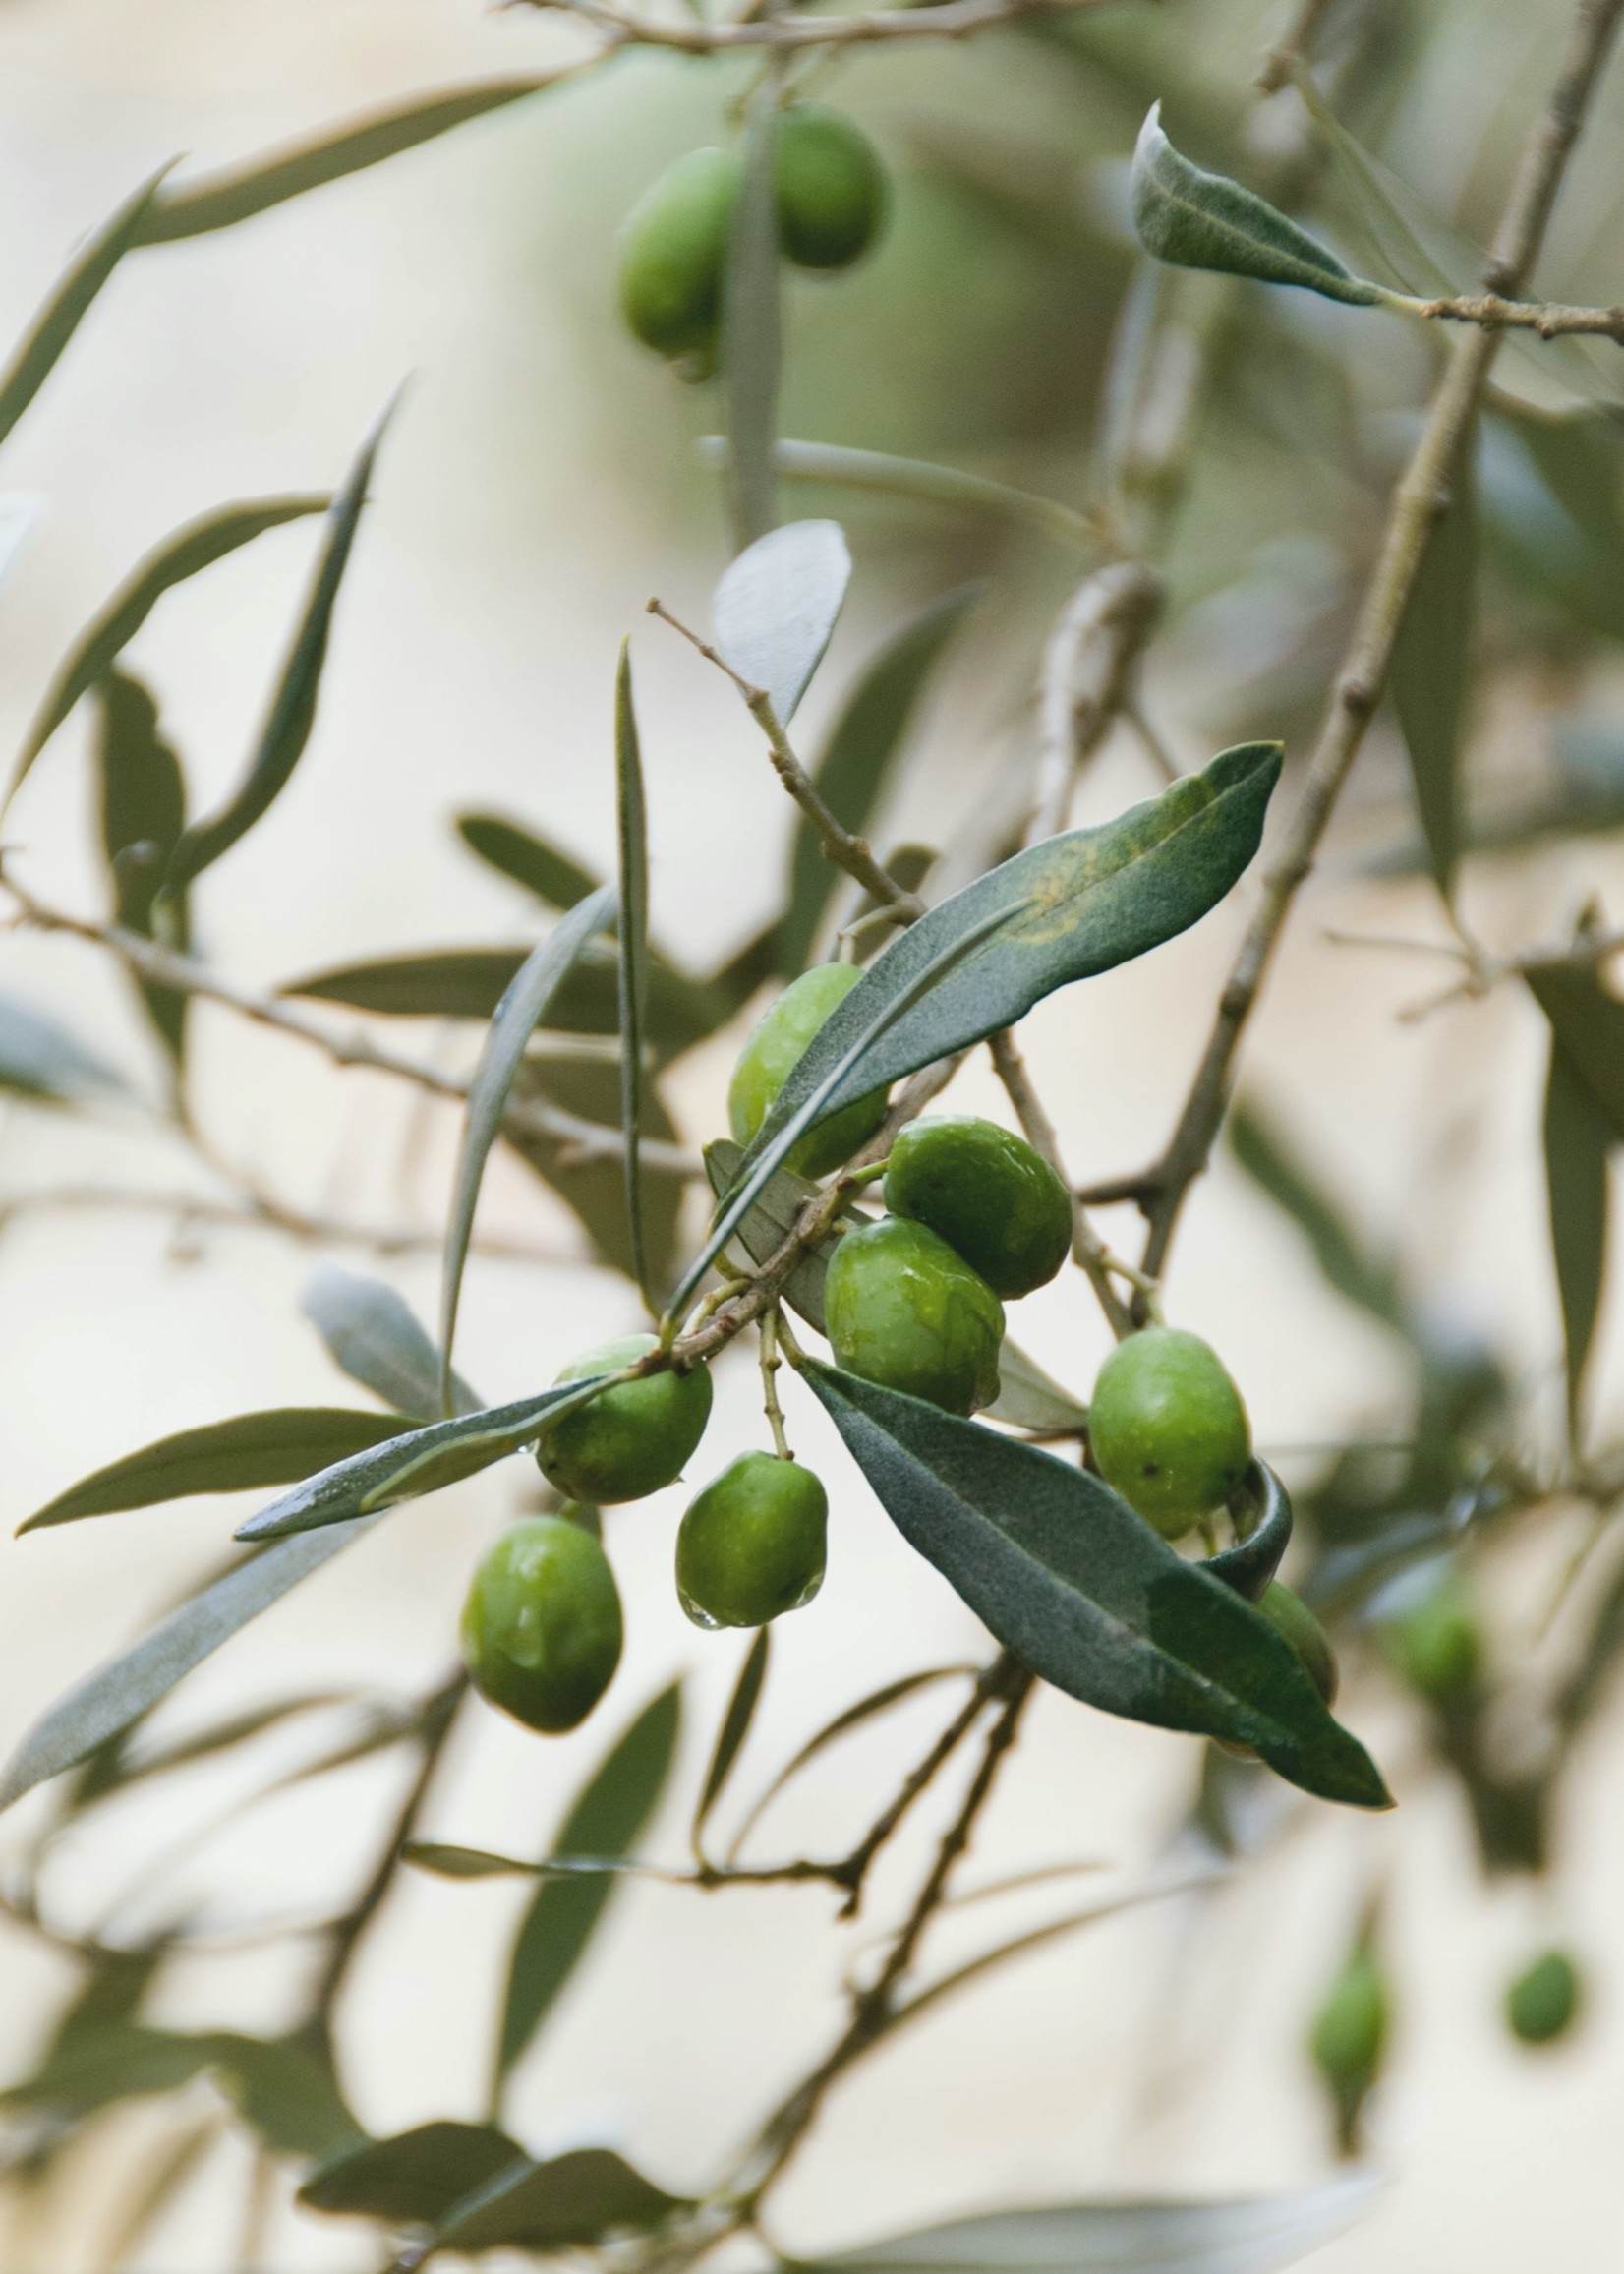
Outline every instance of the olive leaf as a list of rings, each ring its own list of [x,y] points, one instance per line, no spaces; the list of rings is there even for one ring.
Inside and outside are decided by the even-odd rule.
[[[285,1408],[251,1413],[162,1438],[91,1474],[30,1515],[18,1529],[23,1534],[89,1517],[155,1505],[198,1494],[234,1491],[295,1481],[327,1464],[399,1436],[397,1417],[344,1409]]]
[[[750,98],[746,113],[741,174],[728,232],[722,290],[721,357],[730,437],[730,503],[735,545],[746,548],[774,529],[778,518],[776,470],[773,455],[782,369],[782,285],[773,163],[782,93],[776,80],[763,78]]]
[[[618,897],[617,1005],[620,1041],[619,1078],[624,1204],[633,1278],[651,1311],[657,1308],[651,1286],[640,1155],[645,1091],[644,1037],[649,988],[647,818],[641,758],[630,669],[629,641],[622,642],[617,669],[614,711]]]
[[[787,726],[828,645],[842,606],[851,571],[850,555],[841,526],[827,519],[789,523],[753,543],[728,565],[717,587],[713,602],[713,627],[718,652],[745,681],[766,691],[780,725]]]
[[[1624,1004],[1602,987],[1595,970],[1577,965],[1548,965],[1527,971],[1528,984],[1576,1075],[1587,1084],[1605,1115],[1615,1141],[1624,1141]]]
[[[398,1413],[428,1423],[440,1415],[441,1365],[439,1352],[398,1293],[379,1281],[327,1264],[312,1277],[301,1300],[301,1309],[320,1335],[333,1361],[347,1375],[375,1393]],[[452,1375],[454,1410],[460,1414],[478,1410],[482,1402],[465,1381]]]
[[[111,669],[96,684],[100,718],[95,752],[100,788],[102,842],[113,885],[115,922],[143,937],[155,937],[154,906],[165,863],[185,826],[185,786],[179,759],[161,734],[157,707],[148,690],[130,675]],[[135,983],[157,1035],[177,1067],[183,1059],[190,997],[136,974]],[[184,894],[171,906],[163,943],[184,951],[188,945],[188,917]]]
[[[619,1159],[534,1129],[514,1127],[503,1132],[504,1144],[555,1193],[581,1223],[601,1259],[630,1278],[636,1276],[625,1208],[623,1168]],[[515,1101],[540,1100],[610,1131],[619,1127],[619,1070],[615,1064],[534,1055],[522,1063],[512,1090]],[[650,1274],[654,1284],[667,1284],[675,1270],[686,1179],[682,1174],[643,1162],[643,1227]],[[678,1134],[655,1086],[647,1084],[642,1107],[644,1136],[674,1144]]]
[[[1056,499],[954,467],[881,451],[781,437],[775,446],[774,459],[779,477],[883,496],[896,496],[992,515],[1028,525],[1073,550],[1095,551],[1099,542],[1098,528],[1086,515]],[[700,437],[695,449],[702,465],[726,470],[730,452],[725,436]]]
[[[508,1962],[495,2063],[495,2097],[499,2099],[507,2078],[522,2058],[586,1951],[614,1890],[613,1874],[597,1877],[559,1877],[543,1881],[520,1924]],[[580,1791],[566,1815],[554,1844],[558,1855],[609,1860],[625,1857],[644,1832],[666,1788],[675,1757],[681,1722],[681,1684],[667,1688],[636,1718]]]
[[[376,459],[398,397],[391,400],[366,436],[344,483],[328,508],[326,537],[306,601],[265,719],[241,783],[220,810],[188,828],[174,851],[165,878],[165,892],[172,897],[229,850],[265,813],[291,778],[312,732],[335,606],[348,563]]]
[[[1446,505],[1430,529],[1395,643],[1390,675],[1391,692],[1410,760],[1419,812],[1434,877],[1445,898],[1451,898],[1463,835],[1460,773],[1462,735],[1477,620],[1478,530],[1475,470],[1477,445],[1476,421],[1469,422],[1452,462]]]
[[[1372,1253],[1311,1168],[1300,1158],[1290,1138],[1254,1097],[1245,1095],[1233,1106],[1227,1125],[1228,1139],[1237,1163],[1307,1238],[1320,1271],[1330,1286],[1381,1322],[1413,1342],[1417,1336],[1416,1320],[1394,1268],[1386,1258]]]
[[[803,1130],[873,1090],[1012,1025],[1054,990],[1140,956],[1196,922],[1232,888],[1256,851],[1269,796],[1279,777],[1281,755],[1275,743],[1247,743],[1221,753],[1205,768],[1101,827],[1065,833],[1016,854],[933,909],[895,939],[829,1018],[792,1071],[746,1156],[752,1166],[780,1149],[781,1133],[793,1120]],[[858,1051],[852,1045],[885,1007],[897,1005],[955,944],[970,951]],[[830,1081],[831,1069],[841,1059],[849,1061],[839,1079]],[[816,1109],[798,1121],[814,1092]]]
[[[578,904],[529,956],[495,1009],[469,1090],[464,1129],[447,1222],[442,1272],[438,1406],[441,1413],[457,1411],[452,1353],[462,1280],[483,1175],[528,1042],[589,941],[613,921],[617,904],[615,891],[607,885]]]
[[[649,2229],[689,2204],[686,2199],[670,2195],[648,2181],[612,2150],[585,2147],[547,2161],[529,2161],[497,2176],[455,2205],[434,2235],[434,2248],[472,2253],[501,2246],[548,2253],[590,2244],[610,2232]]]
[[[1354,276],[1330,250],[1259,197],[1229,178],[1197,168],[1175,148],[1161,127],[1159,101],[1148,111],[1135,146],[1130,185],[1134,228],[1146,250],[1170,264],[1235,273],[1261,281],[1309,289],[1335,300],[1354,305],[1374,305],[1385,297],[1378,286]]]
[[[1042,1451],[834,1369],[811,1363],[804,1373],[895,1525],[938,1568],[998,1640],[1052,1685],[1105,1712],[1250,1746],[1287,1780],[1327,1799],[1372,1808],[1391,1804],[1379,1774],[1359,1741],[1331,1718],[1296,1652],[1240,1593],[1200,1566],[1186,1562],[1100,1480]]]
[[[133,1093],[124,1076],[92,1052],[53,1016],[8,995],[0,995],[0,1088],[44,1103],[73,1106],[95,1100],[129,1100]]]
[[[330,2159],[300,2187],[297,2201],[309,2208],[326,2213],[361,2215],[398,2227],[433,2226],[444,2221],[455,2205],[510,2168],[529,2163],[524,2150],[497,2127],[438,2120],[383,2139],[372,2140]]]
[[[1608,1158],[1615,1137],[1606,1113],[1552,1032],[1541,1123],[1550,1237],[1562,1315],[1570,1433],[1577,1439],[1583,1383],[1599,1312],[1605,1269],[1609,1210]]]
[[[710,1818],[726,1785],[748,1736],[765,1686],[771,1659],[771,1625],[766,1623],[757,1630],[743,1660],[720,1726],[691,1825],[690,1841],[696,1857],[703,1857],[703,1836]]]
[[[82,632],[56,672],[26,736],[0,810],[8,805],[46,743],[82,698],[101,679],[167,592],[274,528],[330,509],[330,496],[306,494],[225,506],[182,526],[141,560]]]
[[[344,2098],[335,2073],[330,2048],[313,2033],[264,2040],[232,2031],[214,2033],[212,2067],[221,2085],[245,2122],[275,2154],[304,2162],[328,2158],[368,2137]]]
[[[476,856],[557,911],[564,913],[598,888],[599,880],[580,866],[573,858],[531,830],[503,816],[481,811],[470,811],[456,815],[456,831]]]

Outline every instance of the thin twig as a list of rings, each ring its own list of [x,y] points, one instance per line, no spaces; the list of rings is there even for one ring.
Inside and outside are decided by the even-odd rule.
[[[1399,294],[1389,295],[1389,303],[1424,319],[1470,323],[1497,330],[1525,328],[1545,339],[1563,336],[1600,336],[1624,346],[1624,305],[1605,308],[1508,300],[1494,293],[1421,299]]]
[[[0,1200],[0,1236],[20,1221],[33,1214],[90,1212],[153,1214],[173,1218],[178,1235],[197,1227],[273,1231],[304,1244],[361,1248],[381,1257],[443,1250],[442,1232],[406,1226],[374,1226],[346,1219],[307,1213],[246,1189],[238,1201],[222,1201],[181,1192],[87,1185],[44,1189]],[[574,1260],[566,1251],[515,1240],[476,1236],[471,1250],[489,1258],[552,1266]]]
[[[1023,1060],[1010,1031],[993,1034],[988,1043],[994,1066],[1028,1141],[1056,1173],[1071,1196],[1073,1227],[1072,1251],[1074,1260],[1086,1274],[1114,1334],[1121,1340],[1132,1330],[1132,1320],[1111,1278],[1111,1254],[1094,1229],[1065,1168],[1057,1133],[1031,1083]]]
[[[1028,845],[1041,842],[1064,829],[1079,776],[1126,706],[1137,661],[1162,612],[1164,582],[1149,566],[1123,560],[1096,571],[1077,586],[1058,618],[1046,647],[1040,676],[1040,718],[1037,796],[1025,838]]]
[[[1020,21],[1082,13],[1117,4],[1119,0],[940,0],[916,10],[852,12],[820,19],[777,15],[741,22],[711,24],[650,19],[600,0],[505,0],[505,5],[527,5],[571,15],[609,35],[615,44],[662,47],[696,55],[741,49],[793,50],[938,38],[958,39]]]

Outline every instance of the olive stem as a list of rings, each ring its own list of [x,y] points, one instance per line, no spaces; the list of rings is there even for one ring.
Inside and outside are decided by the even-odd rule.
[[[1024,1063],[1010,1031],[1006,1029],[991,1036],[988,1043],[994,1066],[1027,1139],[1068,1189],[1073,1220],[1072,1254],[1075,1262],[1085,1272],[1114,1334],[1120,1341],[1132,1330],[1132,1319],[1111,1280],[1114,1259],[1094,1229],[1067,1174],[1061,1154],[1058,1135],[1033,1087]]]
[[[771,1431],[777,1456],[783,1461],[793,1461],[794,1457],[786,1437],[784,1418],[778,1392],[776,1377],[783,1363],[778,1352],[778,1333],[781,1311],[776,1307],[765,1314],[758,1329],[759,1353],[764,1408]]]

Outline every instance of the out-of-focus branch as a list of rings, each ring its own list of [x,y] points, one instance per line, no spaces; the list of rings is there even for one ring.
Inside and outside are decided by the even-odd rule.
[[[1138,658],[1160,615],[1164,599],[1163,581],[1149,566],[1125,560],[1104,567],[1079,583],[1057,620],[1046,648],[1040,677],[1039,758],[1036,796],[1025,842],[1035,844],[1063,829],[1079,776],[1128,702]]]
[[[848,47],[854,45],[939,38],[960,39],[1006,25],[1045,17],[1080,14],[1119,4],[1119,0],[940,0],[917,9],[850,12],[828,17],[766,16],[761,19],[711,24],[672,19],[654,19],[607,0],[506,0],[573,16],[608,35],[609,46],[654,46],[699,55],[749,49],[778,51]]]

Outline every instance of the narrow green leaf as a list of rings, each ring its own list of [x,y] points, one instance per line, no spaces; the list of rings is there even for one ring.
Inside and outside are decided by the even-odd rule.
[[[160,732],[157,705],[145,687],[129,675],[112,669],[96,683],[99,713],[95,751],[100,789],[102,841],[113,887],[115,922],[144,937],[155,937],[154,904],[164,866],[185,825],[185,786],[179,760]],[[182,1061],[190,997],[138,977],[136,986],[160,1040],[177,1066]],[[185,896],[174,905],[164,929],[164,942],[183,951],[188,946]]]
[[[82,246],[37,313],[0,379],[0,442],[4,441],[35,397],[90,307],[128,250],[139,240],[139,229],[169,167],[165,165],[135,191]]]
[[[530,2161],[521,2147],[494,2126],[466,2124],[440,2120],[380,2140],[373,2140],[333,2158],[301,2186],[297,2200],[306,2207],[326,2213],[361,2215],[400,2228],[440,2224],[457,2203],[510,2168]]]
[[[1201,170],[1176,150],[1161,128],[1159,102],[1147,114],[1136,145],[1131,178],[1132,216],[1139,240],[1156,258],[1171,264],[1234,273],[1266,282],[1305,288],[1346,304],[1372,305],[1384,297],[1378,287],[1353,275],[1332,252],[1266,202],[1229,178]]]
[[[612,1876],[549,1879],[538,1889],[513,1944],[502,2004],[494,2081],[496,2099],[585,1953],[613,1892]],[[555,1845],[558,1855],[610,1859],[624,1857],[638,1840],[660,1802],[674,1761],[681,1720],[681,1684],[672,1684],[642,1711],[583,1787],[560,1828]]]
[[[816,786],[841,825],[857,835],[867,831],[927,677],[979,593],[979,586],[957,589],[927,606],[887,642],[863,671],[825,745],[815,773]],[[823,855],[817,832],[803,816],[796,829],[791,855],[788,907],[777,934],[778,969],[787,979],[802,970],[841,876]]]
[[[1543,1145],[1550,1236],[1563,1322],[1569,1426],[1574,1441],[1579,1439],[1583,1382],[1599,1312],[1604,1279],[1608,1222],[1608,1153],[1616,1137],[1607,1113],[1552,1033],[1543,1110]]]
[[[340,1691],[303,1693],[240,1712],[160,1747],[137,1755],[127,1745],[122,1762],[102,1782],[98,1795],[215,1757],[296,1718],[353,1702],[353,1694]]]
[[[1418,806],[1435,880],[1446,899],[1451,897],[1463,837],[1460,774],[1463,722],[1470,685],[1477,619],[1478,539],[1475,472],[1477,424],[1470,424],[1454,461],[1446,509],[1430,531],[1394,648],[1390,685],[1410,759]]]
[[[1228,1123],[1228,1138],[1239,1165],[1306,1236],[1322,1275],[1337,1292],[1408,1339],[1415,1339],[1415,1321],[1394,1270],[1385,1259],[1371,1254],[1331,1195],[1255,1098],[1242,1097],[1233,1108]]]
[[[1527,982],[1551,1027],[1572,1071],[1586,1083],[1605,1115],[1615,1141],[1624,1141],[1624,1004],[1605,990],[1593,968],[1558,966],[1531,970]]]
[[[456,816],[457,833],[476,856],[528,891],[551,908],[564,913],[598,888],[600,881],[564,852],[529,829],[502,816],[473,810]]]
[[[787,727],[826,650],[842,607],[851,572],[850,555],[840,524],[825,519],[789,523],[755,541],[734,558],[719,581],[713,600],[713,631],[718,652],[745,681],[766,691],[780,724]]]
[[[983,1418],[1030,1430],[1073,1434],[1086,1425],[1087,1408],[1043,1370],[1018,1345],[1006,1335],[999,1353],[1000,1394],[991,1406],[983,1409]]]
[[[268,2040],[224,2031],[216,2035],[214,2069],[241,2117],[274,2154],[304,2162],[325,2159],[366,2140],[366,2133],[343,2098],[329,2049],[308,2034]]]
[[[515,1077],[531,1037],[589,940],[614,920],[616,894],[607,885],[578,904],[529,956],[495,1010],[471,1085],[446,1232],[441,1288],[439,1411],[451,1413],[457,1409],[452,1354],[462,1281],[481,1185],[490,1151],[496,1138]]]
[[[0,995],[0,1088],[37,1101],[74,1107],[94,1100],[128,1101],[133,1093],[124,1077],[86,1046],[53,1016],[10,996]]]
[[[392,400],[369,433],[328,513],[326,536],[309,593],[272,700],[243,780],[220,811],[189,827],[173,854],[164,890],[172,897],[221,857],[261,819],[289,781],[312,731],[335,606],[351,553],[377,455],[394,407]]]
[[[827,1020],[785,1082],[752,1148],[751,1160],[762,1159],[812,1095],[821,1091],[812,1124],[868,1093],[1014,1023],[1053,990],[1140,956],[1193,924],[1224,897],[1253,857],[1281,762],[1277,743],[1250,743],[1223,752],[1205,768],[1099,828],[1067,832],[1019,853],[938,906],[895,939]],[[979,946],[888,1027],[878,1044],[854,1053],[851,1045],[883,1006],[896,1004],[950,945],[985,927]],[[840,1080],[829,1083],[830,1069],[842,1057],[850,1060]],[[987,923],[1000,910],[1010,919],[1001,926]]]
[[[440,1418],[441,1355],[399,1294],[381,1282],[332,1266],[323,1266],[308,1285],[300,1305],[342,1370],[401,1414],[426,1423]],[[482,1402],[465,1381],[452,1374],[454,1409],[459,1415],[478,1411]]]
[[[182,182],[156,201],[143,218],[134,242],[143,245],[169,243],[234,226],[306,192],[391,158],[469,122],[544,89],[575,70],[569,68],[477,83],[462,88],[421,95],[331,126],[311,139],[263,154],[246,165]]]
[[[644,1227],[644,1196],[640,1155],[646,1074],[644,1059],[649,980],[647,818],[642,767],[627,640],[622,642],[617,670],[614,712],[616,803],[619,894],[617,990],[620,1044],[620,1126],[623,1142],[623,1196],[634,1279],[652,1312],[658,1312]]]
[[[781,269],[773,164],[781,89],[771,74],[757,84],[746,113],[742,170],[724,267],[721,354],[730,440],[729,491],[735,548],[744,549],[773,529],[778,519],[776,471],[773,457],[782,364]]]
[[[217,2043],[213,2033],[187,2034],[166,2032],[133,2023],[116,2024],[84,2033],[56,2051],[33,2075],[0,2095],[0,2106],[40,2108],[66,2119],[81,2119],[121,2102],[175,2091],[211,2068]]]
[[[344,1409],[291,1408],[251,1413],[163,1438],[95,1472],[33,1513],[18,1528],[21,1534],[99,1515],[151,1506],[199,1494],[234,1491],[295,1481],[327,1464],[399,1436],[397,1418]]]
[[[952,467],[883,452],[792,439],[778,440],[773,459],[780,477],[915,499],[996,515],[1035,527],[1073,549],[1096,550],[1099,542],[1098,529],[1086,516],[1055,499]],[[701,437],[696,448],[704,465],[727,469],[730,453],[725,437]]]
[[[27,734],[0,811],[9,803],[47,741],[85,694],[103,676],[166,593],[261,536],[291,521],[328,510],[332,501],[327,496],[292,496],[226,506],[184,525],[140,561],[86,628],[63,661]]]
[[[1247,1601],[1202,1567],[1186,1562],[1096,1478],[1040,1450],[827,1367],[810,1365],[806,1377],[899,1532],[943,1574],[998,1639],[1052,1685],[1105,1712],[1250,1745],[1285,1778],[1322,1797],[1365,1808],[1390,1804],[1380,1776],[1360,1743],[1329,1716],[1296,1652]]]
[[[647,2230],[689,2204],[654,2186],[611,2150],[588,2147],[497,2177],[456,2206],[435,2237],[435,2247],[472,2253],[500,2246],[548,2253],[588,2245],[612,2232]]]
[[[233,1568],[164,1620],[131,1650],[108,1662],[71,1690],[28,1733],[0,1777],[0,1809],[7,1808],[36,1785],[76,1765],[141,1717],[206,1657],[372,1527],[373,1518],[335,1525],[309,1537],[288,1540]]]
[[[692,1824],[691,1841],[696,1854],[703,1854],[703,1836],[712,1813],[725,1786],[748,1735],[766,1682],[771,1657],[771,1626],[763,1625],[756,1631],[743,1661],[720,1727]]]

